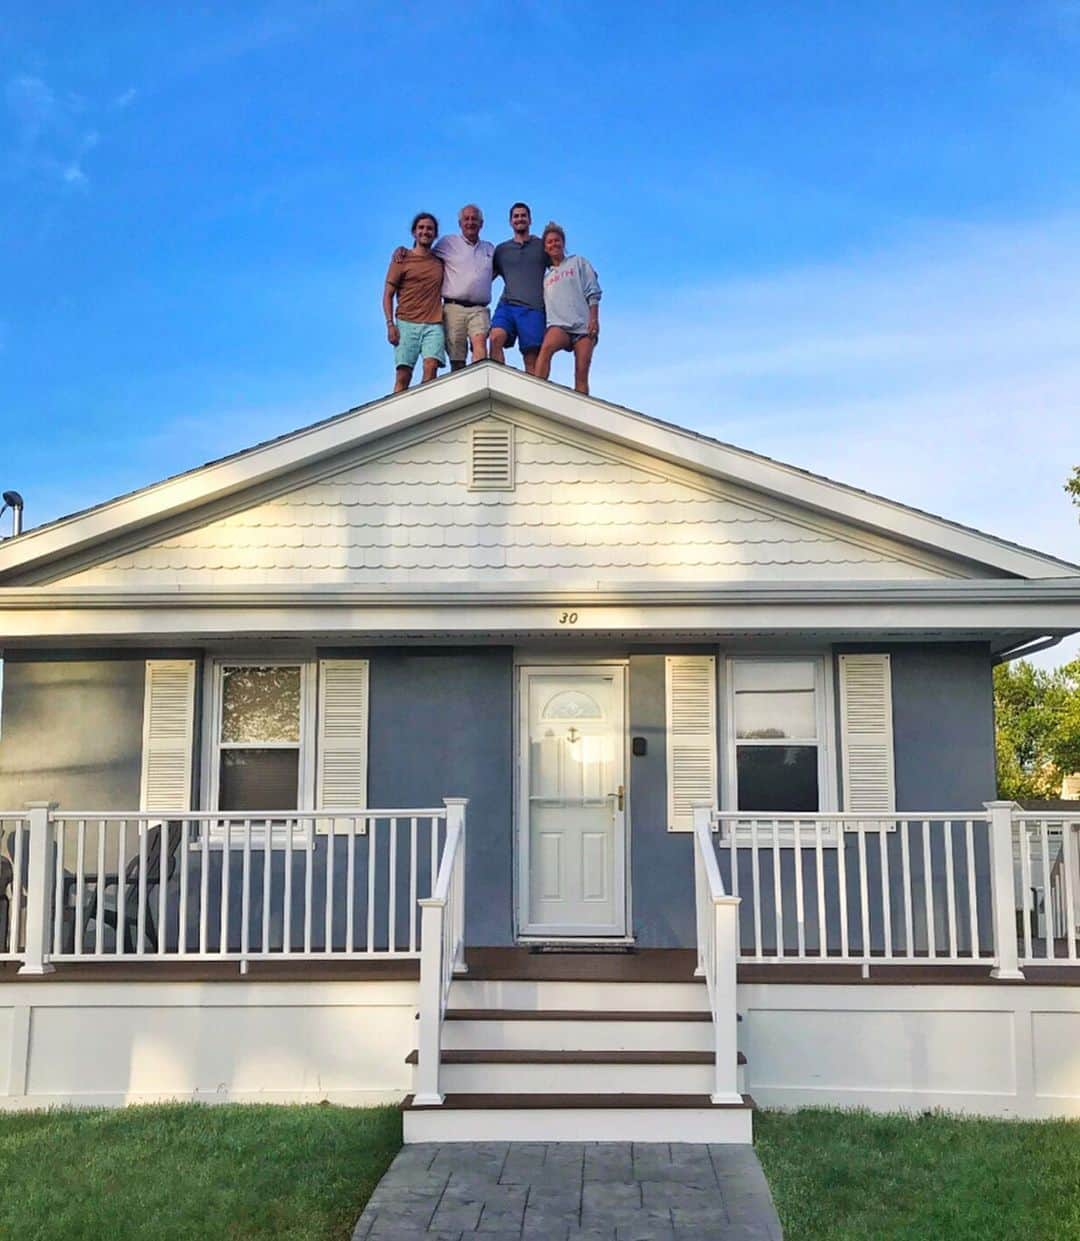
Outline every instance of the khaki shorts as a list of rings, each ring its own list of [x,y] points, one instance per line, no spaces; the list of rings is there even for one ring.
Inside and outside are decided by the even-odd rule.
[[[490,329],[490,317],[488,308],[467,306],[444,303],[444,326],[447,351],[451,361],[463,362],[467,360],[470,338],[474,336],[487,336]]]

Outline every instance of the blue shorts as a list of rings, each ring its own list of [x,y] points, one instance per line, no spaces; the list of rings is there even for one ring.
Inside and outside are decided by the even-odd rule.
[[[445,337],[442,323],[415,323],[398,319],[399,344],[394,347],[394,358],[396,367],[413,370],[418,357],[437,359],[439,366],[445,365]]]
[[[508,346],[513,346],[517,342],[522,353],[539,350],[546,330],[546,319],[543,311],[511,303],[499,301],[491,320],[492,329],[500,328],[506,333]]]

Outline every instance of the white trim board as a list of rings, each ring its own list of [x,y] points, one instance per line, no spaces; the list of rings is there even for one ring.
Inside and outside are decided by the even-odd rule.
[[[1022,577],[1066,577],[1080,574],[1080,569],[1055,558],[722,443],[494,364],[483,362],[435,382],[390,397],[35,530],[0,544],[0,577],[10,577],[74,553],[98,541],[122,535],[267,482],[293,470],[314,466],[322,459],[482,401],[502,398],[515,407],[717,478],[928,549]]]

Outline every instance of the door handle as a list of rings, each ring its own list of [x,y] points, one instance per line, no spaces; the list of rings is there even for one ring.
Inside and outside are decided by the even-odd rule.
[[[616,792],[608,794],[608,797],[615,798],[617,803],[617,809],[623,812],[625,799],[624,792],[625,794],[624,785],[620,784]]]

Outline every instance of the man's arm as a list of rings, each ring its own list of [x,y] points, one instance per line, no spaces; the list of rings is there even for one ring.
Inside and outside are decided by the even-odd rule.
[[[392,258],[385,281],[382,298],[382,307],[387,329],[387,339],[390,344],[396,346],[400,339],[400,333],[394,319],[394,296],[401,279],[400,265]]]

